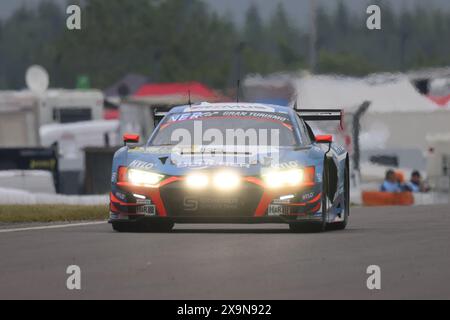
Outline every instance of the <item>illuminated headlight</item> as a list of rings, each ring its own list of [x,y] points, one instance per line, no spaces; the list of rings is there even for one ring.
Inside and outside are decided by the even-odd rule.
[[[128,172],[128,176],[129,182],[135,185],[144,186],[157,187],[159,183],[163,178],[164,176],[156,173],[139,170],[134,169],[130,169]]]
[[[270,188],[279,188],[289,186],[299,186],[304,180],[304,171],[300,169],[294,169],[296,170],[278,171],[273,171],[263,175],[264,183]]]
[[[196,189],[203,189],[207,187],[209,183],[209,178],[206,174],[196,173],[195,174],[191,174],[186,177],[186,184],[189,188]]]
[[[241,177],[237,174],[233,172],[227,171],[222,171],[224,172],[219,172],[214,175],[213,180],[214,187],[220,190],[226,191],[229,190],[233,190],[239,187],[239,186],[241,182]]]

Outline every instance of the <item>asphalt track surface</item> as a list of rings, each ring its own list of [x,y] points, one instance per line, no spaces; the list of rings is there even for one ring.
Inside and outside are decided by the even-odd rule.
[[[328,232],[321,234],[291,234],[285,225],[179,225],[170,234],[115,234],[108,224],[82,225],[60,228],[0,232],[0,299],[223,299],[409,299],[426,298],[450,299],[450,206],[433,206],[406,208],[357,208],[352,211],[351,224],[347,230]],[[82,291],[69,291],[66,287],[66,268],[70,265],[79,265],[82,271]],[[367,277],[366,270],[369,265],[378,265],[381,269],[382,290],[369,291],[366,285]]]

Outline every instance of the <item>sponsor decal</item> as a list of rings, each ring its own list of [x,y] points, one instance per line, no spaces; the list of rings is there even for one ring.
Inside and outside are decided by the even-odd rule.
[[[159,147],[148,147],[142,150],[141,153],[148,154],[169,154],[173,151],[173,147],[171,146],[161,146]]]
[[[155,164],[139,160],[135,160],[131,162],[129,166],[130,168],[139,169],[149,170],[153,168]]]
[[[271,164],[271,167],[277,169],[295,169],[299,167],[301,165],[296,161],[295,160],[291,161],[277,164]]]
[[[309,193],[305,194],[302,196],[302,200],[306,201],[312,199],[314,196],[314,192]]]
[[[174,122],[190,120],[194,120],[218,115],[221,113],[217,112],[198,112],[190,113],[192,112],[188,113],[184,113],[171,115],[168,120],[169,123]]]
[[[237,209],[238,203],[238,199],[234,198],[200,198],[200,205],[202,209]]]
[[[238,205],[238,198],[199,198],[185,197],[183,202],[185,211],[196,211],[200,209],[207,210],[232,210],[237,209]]]
[[[291,200],[293,199],[275,199],[271,202],[274,204],[287,204],[291,203]]]
[[[129,148],[128,152],[131,153],[136,153],[145,152],[145,149],[141,147],[137,147],[133,148]]]
[[[117,198],[123,201],[127,200],[126,199],[126,195],[120,192],[116,192],[115,195]]]
[[[30,169],[35,170],[39,170],[39,169],[43,170],[45,169],[50,170],[54,170],[56,166],[56,161],[55,159],[51,159],[49,160],[30,160],[30,164],[29,165]]]
[[[184,208],[187,211],[197,211],[198,209],[198,200],[193,198],[185,197],[183,202]]]
[[[187,161],[183,161],[176,163],[176,167],[179,168],[204,168],[214,166],[222,167],[237,168],[250,168],[251,164],[247,163],[229,162],[217,161],[213,159],[201,159],[198,161],[194,161],[192,162],[188,159]]]
[[[192,120],[199,120],[204,118],[217,117],[231,118],[235,117],[259,119],[273,121],[286,122],[290,122],[289,116],[277,113],[260,112],[246,111],[209,111],[207,112],[192,112],[182,113],[170,115],[165,125],[175,122],[185,121]]]
[[[153,146],[151,147],[142,148],[142,147],[130,149],[127,151],[130,153],[151,154],[167,154],[171,153],[173,147],[171,146],[156,146],[158,147]]]
[[[322,173],[317,172],[316,175],[316,181],[319,183],[321,183],[323,178],[322,175]]]
[[[137,199],[136,202],[138,205],[151,205],[153,204],[151,200],[149,199]]]

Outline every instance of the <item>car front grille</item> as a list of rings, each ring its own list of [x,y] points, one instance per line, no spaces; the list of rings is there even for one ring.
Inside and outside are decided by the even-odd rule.
[[[257,207],[261,199],[263,192],[262,188],[250,183],[246,182],[236,191],[230,192],[217,192],[208,189],[204,191],[194,191],[187,189],[183,183],[179,181],[166,185],[161,188],[161,196],[167,211],[168,217],[250,217],[254,216]]]

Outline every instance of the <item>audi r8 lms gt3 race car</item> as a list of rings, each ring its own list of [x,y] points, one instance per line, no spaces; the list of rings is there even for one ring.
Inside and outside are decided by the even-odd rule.
[[[175,223],[287,223],[293,232],[320,232],[328,228],[345,229],[349,216],[349,158],[345,149],[332,143],[332,136],[315,136],[307,121],[328,121],[341,119],[341,110],[295,110],[291,108],[271,105],[235,103],[227,104],[203,104],[173,107],[158,125],[145,146],[126,146],[138,143],[139,135],[124,135],[125,146],[116,153],[113,161],[110,221],[115,231],[138,231],[162,232],[171,230]]]

